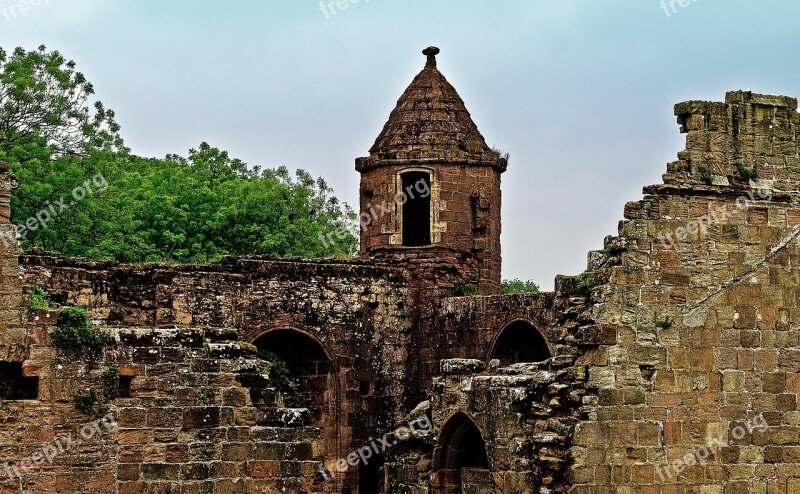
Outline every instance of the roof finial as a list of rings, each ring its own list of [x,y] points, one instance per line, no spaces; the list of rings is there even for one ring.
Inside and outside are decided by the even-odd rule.
[[[436,55],[440,53],[440,49],[431,45],[430,47],[426,48],[422,53],[427,56],[426,68],[436,68],[437,66]]]

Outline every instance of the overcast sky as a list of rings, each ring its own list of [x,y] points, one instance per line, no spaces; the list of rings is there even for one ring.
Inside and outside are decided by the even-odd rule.
[[[587,251],[601,248],[604,236],[615,233],[625,202],[640,199],[642,186],[657,182],[684,143],[673,115],[673,104],[689,99],[722,100],[726,90],[745,89],[800,96],[800,66],[798,59],[800,4],[797,0],[684,0],[662,7],[660,0],[349,0],[321,8],[320,0],[41,0],[33,7],[20,1],[0,0],[0,47],[45,45],[70,57],[94,84],[99,99],[116,111],[128,145],[139,155],[163,157],[166,153],[184,153],[204,140],[253,165],[299,167],[326,178],[340,198],[357,207],[358,174],[354,170],[354,158],[366,155],[403,90],[424,65],[423,47],[440,46],[439,68],[459,92],[488,142],[511,153],[510,168],[503,178],[503,276],[534,280],[551,289],[555,274],[576,274],[584,270]]]

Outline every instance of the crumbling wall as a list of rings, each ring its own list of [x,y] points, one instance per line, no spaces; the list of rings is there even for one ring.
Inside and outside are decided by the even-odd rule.
[[[93,362],[58,352],[48,343],[47,334],[55,328],[56,312],[40,311],[28,315],[30,358],[24,362],[25,370],[40,377],[38,399],[4,402],[1,451],[6,463],[0,475],[0,493],[50,494],[106,493],[135,494],[162,492],[210,493],[293,492],[324,492],[315,471],[327,452],[319,430],[311,426],[308,410],[286,410],[275,405],[275,396],[265,363],[255,358],[255,347],[234,341],[235,331],[192,329],[111,329],[117,341]],[[99,399],[88,410],[78,411],[74,398],[92,390]],[[337,492],[331,484],[325,492]]]
[[[562,338],[555,324],[554,297],[552,293],[507,295],[472,297],[441,297],[442,289],[428,312],[419,312],[418,336],[409,342],[408,372],[413,374],[418,386],[410,391],[417,392],[408,399],[411,406],[428,398],[433,380],[439,373],[441,360],[452,358],[480,359],[488,362],[493,344],[501,332],[513,321],[522,320],[531,323],[533,331],[539,331],[555,350]]]
[[[74,394],[88,387],[100,390],[103,372],[114,366],[130,386],[130,395],[107,399],[119,427],[99,432],[90,440],[15,478],[13,472],[0,483],[0,492],[174,492],[178,485],[182,492],[357,492],[355,471],[326,484],[320,477],[317,464],[342,458],[407,419],[403,414],[428,398],[417,410],[430,415],[434,431],[384,455],[384,490],[393,494],[449,492],[457,478],[464,492],[508,492],[765,494],[800,492],[800,465],[798,461],[800,341],[796,333],[800,219],[800,120],[796,99],[737,92],[728,94],[725,103],[687,102],[675,107],[688,143],[657,186],[646,187],[643,200],[627,204],[618,237],[607,237],[604,251],[589,254],[590,274],[557,278],[555,294],[446,298],[461,274],[475,270],[475,259],[432,250],[413,255],[380,254],[368,261],[316,261],[229,258],[209,266],[121,265],[18,253],[16,243],[0,247],[1,372],[20,374],[0,381],[0,388],[38,378],[37,398],[4,401],[0,448],[6,458],[25,458],[66,434],[78,434],[90,418],[75,411]],[[335,429],[319,430],[308,411],[281,409],[252,356],[261,335],[290,328],[318,342],[334,365]],[[95,325],[109,330],[119,338],[94,367],[56,355],[47,338],[57,316],[47,312],[27,313],[22,286],[47,288],[56,303],[87,306]],[[525,321],[541,336],[553,357],[544,363],[485,368],[500,332],[516,321]],[[448,424],[458,413],[469,419],[480,432],[489,468],[470,465],[457,475],[439,463]],[[0,195],[0,228],[9,228],[7,195]],[[0,172],[0,191],[10,190],[15,178]]]
[[[393,450],[387,454],[385,492],[395,494],[449,493],[454,492],[489,494],[505,492],[519,494],[568,492],[571,487],[569,475],[570,451],[574,430],[579,421],[596,417],[596,396],[585,389],[588,372],[587,351],[615,342],[616,329],[593,321],[589,313],[591,306],[588,294],[579,289],[576,277],[559,277],[556,281],[556,292],[485,297],[464,297],[443,299],[435,320],[443,330],[436,346],[444,351],[431,350],[430,356],[446,354],[461,358],[440,360],[426,401],[419,405],[430,415],[433,427],[430,433],[416,441]],[[477,426],[487,451],[488,471],[466,467],[456,471],[439,468],[436,451],[447,447],[445,430],[452,418],[463,413]],[[543,336],[552,356],[545,361],[515,364],[501,369],[491,353],[498,338],[505,328],[517,321],[524,321]],[[616,251],[610,250],[601,256],[592,255],[595,272],[588,278],[599,284],[608,279],[610,266],[618,262]]]
[[[352,261],[293,261],[245,258],[230,258],[209,266],[122,265],[111,262],[91,262],[46,255],[26,255],[21,258],[26,286],[44,287],[57,302],[88,307],[90,316],[99,324],[117,327],[229,328],[236,332],[231,338],[258,344],[260,337],[273,331],[291,329],[316,340],[329,358],[332,375],[331,389],[318,399],[330,410],[322,426],[329,459],[343,458],[377,431],[388,429],[407,408],[404,401],[410,381],[405,369],[409,331],[413,321],[406,277],[400,270]],[[355,472],[350,472],[344,483],[355,490]]]
[[[624,251],[608,283],[593,289],[593,318],[617,331],[614,342],[586,353],[590,363],[589,384],[599,397],[596,412],[576,427],[571,475],[575,493],[635,492],[774,493],[800,493],[800,466],[796,452],[800,427],[797,404],[800,345],[796,331],[798,281],[794,267],[798,262],[800,159],[797,101],[792,98],[737,92],[727,94],[725,103],[689,102],[675,106],[688,145],[664,176],[664,184],[645,188],[645,199],[627,205],[618,238],[609,239],[607,245]]]
[[[16,241],[16,230],[10,222],[11,211],[10,206],[11,193],[17,184],[17,177],[11,173],[8,163],[0,161],[0,329],[0,361],[9,362],[19,362],[25,359],[27,355],[26,334],[23,324],[23,315],[21,310],[23,295],[19,266],[17,259],[21,249]],[[0,132],[0,140],[4,140],[4,135]]]
[[[434,427],[427,438],[393,452],[392,461],[387,464],[388,485],[385,492],[404,494],[464,492],[486,493],[503,492],[522,494],[545,492],[566,493],[570,487],[565,478],[570,436],[576,422],[587,415],[582,407],[584,394],[579,376],[575,376],[575,357],[555,357],[548,362],[535,364],[519,364],[506,368],[485,369],[482,361],[459,359],[442,361],[441,376],[435,380],[433,397],[428,410]],[[479,430],[487,454],[488,469],[474,468],[446,469],[442,456],[448,454],[444,450],[450,446],[444,438],[444,429],[458,415],[466,416]]]

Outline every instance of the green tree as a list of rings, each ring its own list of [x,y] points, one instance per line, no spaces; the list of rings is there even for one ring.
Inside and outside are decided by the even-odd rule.
[[[533,293],[539,293],[540,289],[539,285],[530,280],[525,281],[518,279],[511,280],[503,280],[501,283],[501,290],[503,294]]]
[[[113,259],[125,262],[209,262],[230,254],[310,257],[347,256],[356,253],[356,215],[347,205],[339,202],[324,180],[314,178],[302,169],[292,174],[284,167],[265,169],[251,166],[204,142],[186,156],[169,155],[163,159],[147,159],[132,154],[125,148],[112,112],[92,99],[93,87],[80,72],[76,72],[74,63],[42,47],[30,52],[17,48],[10,57],[0,48],[0,129],[8,138],[0,144],[0,160],[9,161],[21,184],[12,196],[12,222],[19,225],[47,210],[55,216],[47,225],[24,230],[23,246],[94,259]],[[72,195],[74,188],[85,185],[93,189],[79,200]],[[336,243],[321,242],[321,238],[340,238],[343,229],[350,233]]]
[[[6,141],[2,146],[7,150],[16,147],[26,148],[31,143],[37,151],[45,147],[51,156],[84,155],[91,149],[98,148],[116,150],[124,150],[123,142],[119,135],[119,126],[114,119],[114,112],[106,109],[101,102],[93,100],[94,88],[82,73],[75,71],[75,62],[66,60],[58,51],[47,52],[44,45],[35,50],[29,51],[17,47],[10,56],[0,47],[0,131],[6,135]]]

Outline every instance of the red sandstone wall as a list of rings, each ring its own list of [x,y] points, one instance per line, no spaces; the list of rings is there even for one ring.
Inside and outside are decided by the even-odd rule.
[[[500,172],[493,167],[470,165],[465,166],[436,163],[428,165],[403,165],[383,166],[362,170],[361,189],[361,212],[378,211],[373,220],[366,222],[361,237],[361,254],[367,256],[383,255],[388,250],[413,262],[416,255],[424,255],[425,247],[403,247],[401,243],[401,226],[398,211],[400,207],[395,199],[397,188],[396,180],[397,174],[406,169],[425,169],[432,173],[433,247],[440,247],[436,254],[440,259],[453,258],[451,265],[457,265],[467,259],[473,260],[472,264],[462,269],[451,279],[440,279],[441,286],[447,288],[459,283],[475,283],[486,295],[499,293],[501,255],[500,248],[501,214]],[[385,205],[386,212],[375,205]]]
[[[40,311],[28,316],[30,358],[24,362],[28,373],[40,376],[39,400],[5,402],[0,437],[0,455],[14,463],[0,474],[0,493],[61,494],[140,494],[170,492],[205,493],[308,492],[339,492],[335,483],[313,487],[317,465],[327,453],[318,429],[309,426],[310,416],[275,407],[269,381],[264,378],[250,346],[225,340],[231,332],[189,329],[115,329],[119,344],[105,352],[95,366],[59,354],[48,344],[46,334],[53,329],[57,313]],[[102,374],[112,367],[130,378],[131,398],[106,399],[102,410],[87,416],[77,410],[72,397],[91,388],[102,394],[105,384]],[[86,439],[82,430],[107,413],[115,422]],[[58,446],[49,459],[24,469],[16,463],[50,450]]]

